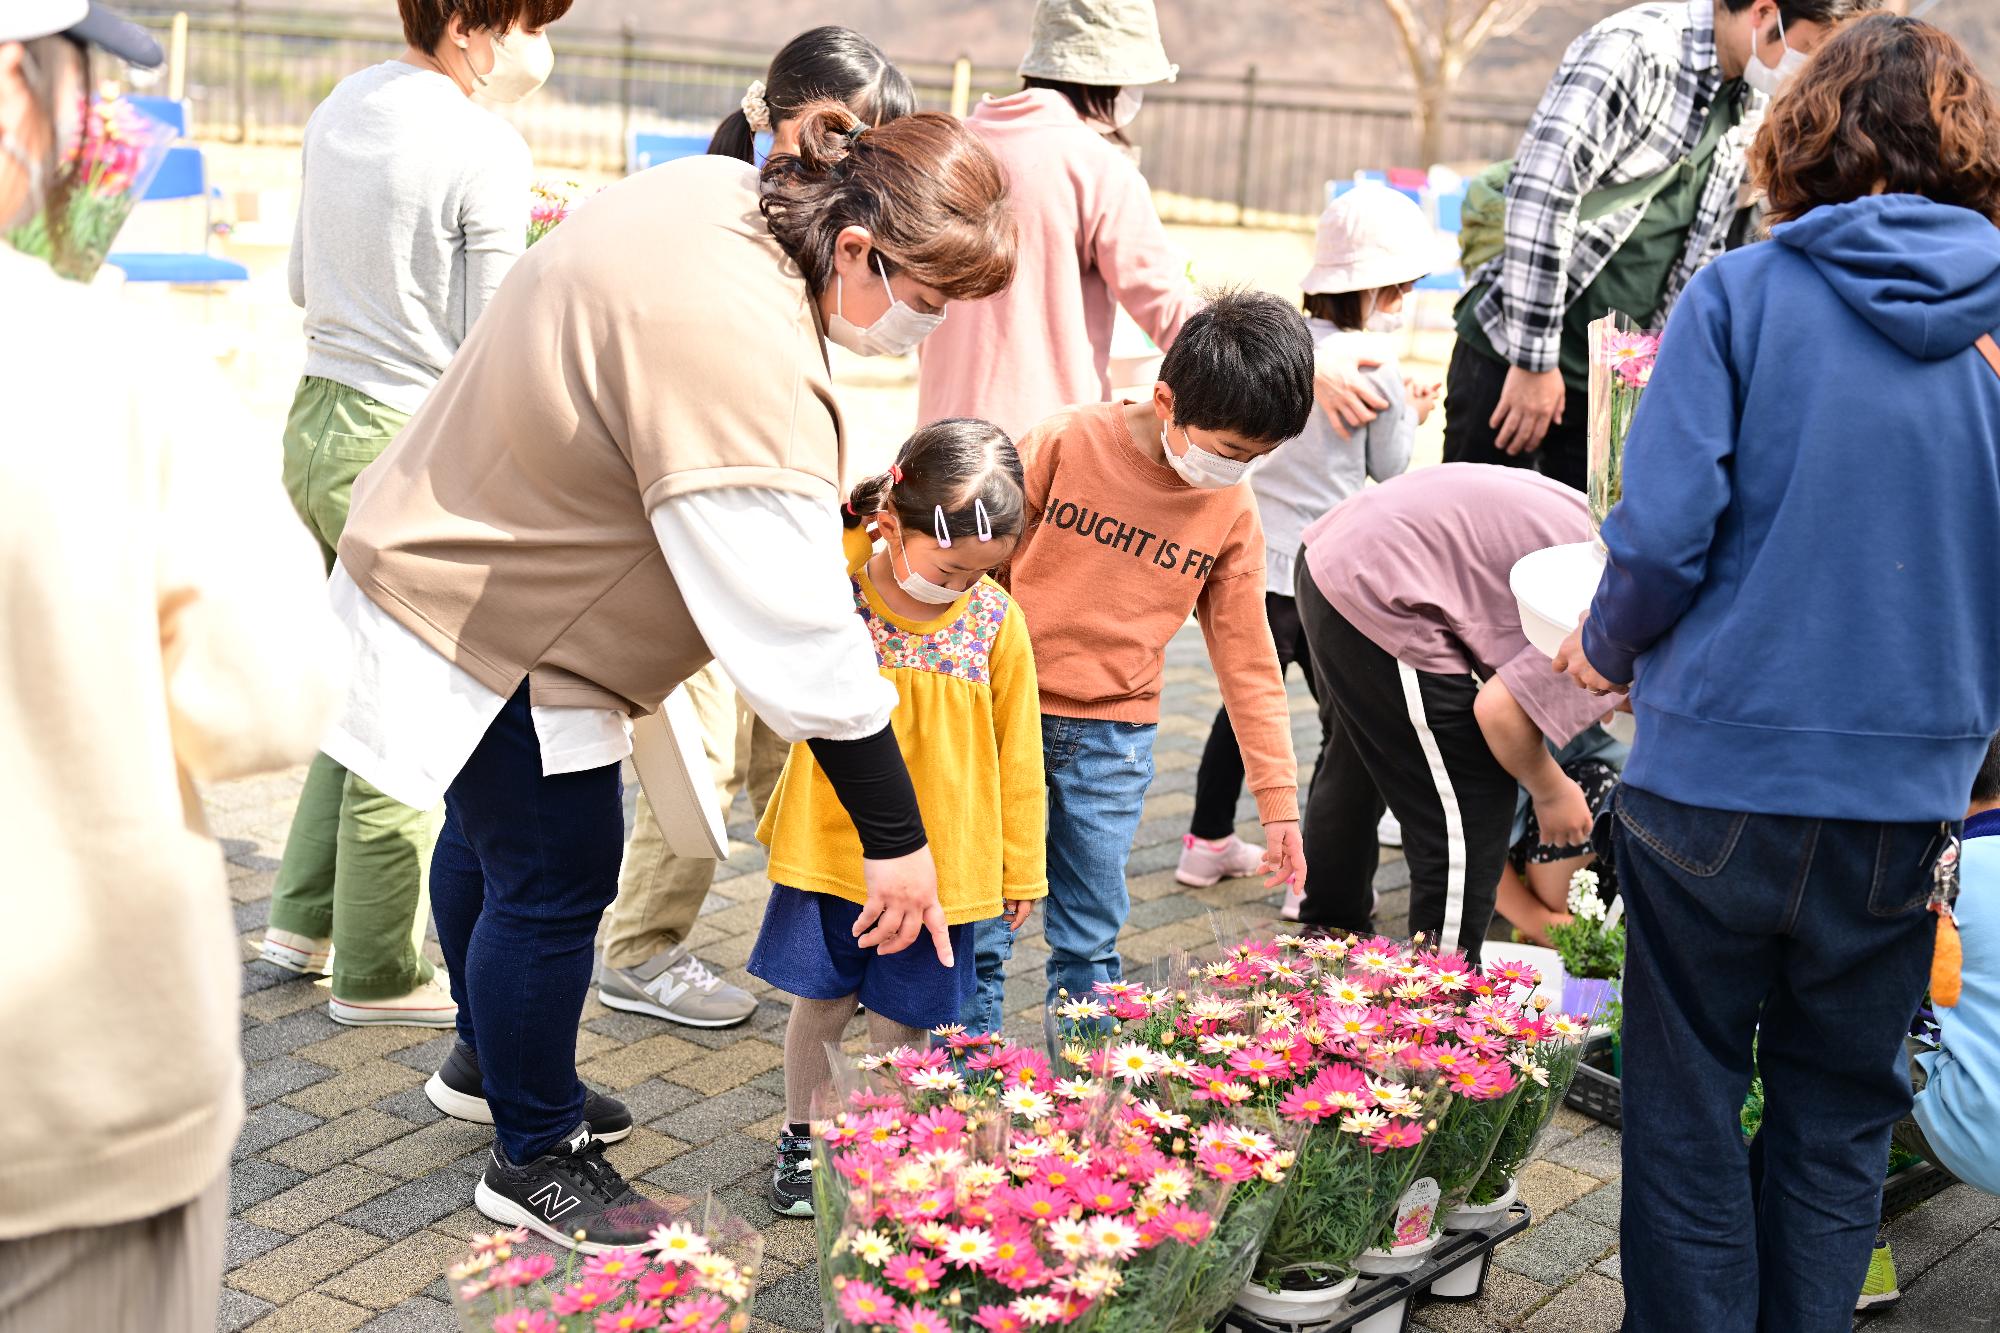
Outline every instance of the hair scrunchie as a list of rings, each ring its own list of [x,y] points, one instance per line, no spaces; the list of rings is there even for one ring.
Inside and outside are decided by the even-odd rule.
[[[739,104],[753,133],[769,133],[772,128],[770,108],[766,96],[766,86],[762,80],[752,80]]]

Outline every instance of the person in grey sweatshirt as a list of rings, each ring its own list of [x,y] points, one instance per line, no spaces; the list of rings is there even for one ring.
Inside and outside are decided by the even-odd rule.
[[[398,0],[408,47],[402,55],[343,79],[313,114],[304,133],[302,194],[288,268],[291,298],[305,310],[306,361],[283,440],[283,479],[298,515],[316,539],[330,571],[354,480],[417,410],[527,242],[531,158],[518,131],[472,99],[512,103],[532,93],[549,76],[554,56],[544,28],[567,12],[571,0]],[[436,833],[432,813],[400,805],[322,753],[310,767],[275,883],[263,960],[303,975],[332,972],[331,1017],[343,1023],[452,1027],[457,1008],[421,953],[425,870]]]

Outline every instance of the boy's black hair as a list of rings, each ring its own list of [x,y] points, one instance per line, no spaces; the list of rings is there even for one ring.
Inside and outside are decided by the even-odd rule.
[[[1973,804],[1988,804],[2000,801],[2000,735],[1995,735],[1975,776],[1970,799]]]
[[[1251,441],[1275,445],[1302,433],[1313,409],[1314,346],[1301,313],[1274,294],[1241,290],[1215,293],[1206,306],[1187,320],[1165,356],[1159,376],[1173,391],[1175,423],[1200,429],[1228,431]]]
[[[934,537],[937,511],[943,510],[946,532],[953,538],[977,538],[979,524],[973,501],[981,500],[991,534],[998,539],[1018,535],[1025,525],[1024,470],[1013,442],[1001,428],[985,420],[949,417],[922,427],[903,444],[890,471],[863,480],[853,488],[842,518],[847,527],[858,526],[877,512],[893,512],[906,530]]]

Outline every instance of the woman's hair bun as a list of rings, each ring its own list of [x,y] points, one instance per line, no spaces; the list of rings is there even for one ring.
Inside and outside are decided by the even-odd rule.
[[[810,104],[800,112],[797,125],[799,145],[798,156],[809,171],[822,172],[830,169],[849,156],[858,140],[857,131],[866,131],[866,124],[843,103],[831,99]]]

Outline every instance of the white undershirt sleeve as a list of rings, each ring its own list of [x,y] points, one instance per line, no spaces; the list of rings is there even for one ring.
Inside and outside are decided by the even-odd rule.
[[[689,611],[713,654],[755,713],[790,743],[811,739],[858,740],[875,734],[888,724],[898,697],[894,686],[880,675],[872,643],[856,611],[843,557],[841,522],[832,504],[772,488],[741,487],[707,490],[668,499],[650,511],[651,523]]]

